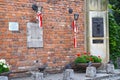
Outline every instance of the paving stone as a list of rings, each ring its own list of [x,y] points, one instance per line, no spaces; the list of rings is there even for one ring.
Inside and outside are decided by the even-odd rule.
[[[64,73],[63,74],[63,80],[74,80],[74,70],[72,69],[66,69]]]
[[[43,80],[43,73],[37,72],[32,72],[33,76],[31,76],[35,79],[33,80]]]
[[[109,73],[114,73],[114,65],[112,64],[107,64],[106,68],[106,72]]]
[[[96,68],[91,66],[92,67],[87,67],[86,70],[86,76],[89,77],[95,77],[96,75]]]
[[[8,77],[4,76],[0,76],[0,80],[8,80]]]

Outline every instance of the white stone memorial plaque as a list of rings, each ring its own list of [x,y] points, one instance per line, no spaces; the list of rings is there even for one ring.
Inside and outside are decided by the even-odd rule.
[[[38,23],[33,23],[29,22],[28,24],[27,22],[27,47],[32,48],[36,48],[43,47],[43,28],[40,28]]]
[[[12,31],[19,31],[19,26],[18,22],[9,22],[9,30]]]

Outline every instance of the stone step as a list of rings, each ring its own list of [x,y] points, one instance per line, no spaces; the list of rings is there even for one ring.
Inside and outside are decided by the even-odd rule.
[[[109,75],[101,74],[105,76],[100,76],[100,73],[99,76],[93,78],[89,78],[85,80],[120,80],[120,74],[107,74]]]
[[[112,73],[111,74],[107,74],[106,71],[102,70],[103,71],[98,71],[97,76],[93,78],[89,78],[85,80],[120,80],[120,70],[116,70]]]
[[[72,80],[120,80],[120,70],[114,70],[116,71],[112,74],[108,74],[104,71],[98,71],[96,76],[94,77],[86,77],[86,74],[84,73],[74,73],[74,79]],[[64,73],[63,75],[63,73],[59,73],[57,74],[47,74],[47,76],[42,79],[44,80],[63,80]],[[16,78],[10,80],[35,80],[31,77],[25,77],[21,78]]]

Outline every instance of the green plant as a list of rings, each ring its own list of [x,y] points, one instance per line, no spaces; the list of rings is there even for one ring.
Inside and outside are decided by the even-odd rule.
[[[110,36],[109,40],[110,52],[110,61],[111,59],[114,64],[116,69],[117,68],[118,68],[117,58],[120,57],[120,7],[117,6],[120,5],[120,2],[116,0],[110,0],[110,3],[108,7],[109,7],[109,38]]]
[[[77,58],[73,61],[77,64],[78,63],[87,63],[91,61],[91,62],[96,63],[101,63],[102,60],[99,55],[97,58],[97,56],[91,55],[83,55],[81,56],[77,56]]]
[[[0,59],[0,74],[4,72],[8,72],[9,70],[9,66],[6,62],[5,59]]]
[[[93,58],[95,64],[96,63],[100,63],[102,60],[99,55],[98,57],[96,56],[92,56],[94,55],[90,56]]]

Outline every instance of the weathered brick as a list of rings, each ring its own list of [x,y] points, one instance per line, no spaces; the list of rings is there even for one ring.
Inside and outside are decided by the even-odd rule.
[[[31,66],[33,65],[35,60],[36,60],[40,61],[38,62],[43,64],[47,63],[49,67],[63,66],[67,63],[75,58],[70,56],[75,56],[76,53],[85,51],[84,36],[84,0],[55,0],[55,3],[54,0],[35,0],[37,1],[29,0],[16,0],[12,1],[6,0],[0,0],[0,52],[0,58],[4,58],[10,63],[11,67],[11,69],[16,70],[19,68],[17,67]],[[43,33],[44,43],[44,47],[42,48],[27,48],[27,22],[36,22],[36,12],[33,11],[32,8],[31,9],[33,3],[35,3],[39,6],[43,6],[42,16],[43,18],[43,26],[44,30]],[[74,13],[77,13],[75,12],[79,13],[79,18],[77,22],[78,27],[79,31],[77,36],[78,46],[77,48],[74,48],[73,41],[74,35],[71,24],[74,18]],[[8,30],[8,23],[10,22],[18,22],[19,24],[19,31],[17,32],[12,32]],[[70,6],[73,10],[73,13],[71,14],[70,15],[68,11],[68,10]]]

